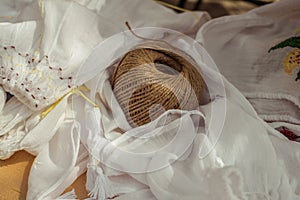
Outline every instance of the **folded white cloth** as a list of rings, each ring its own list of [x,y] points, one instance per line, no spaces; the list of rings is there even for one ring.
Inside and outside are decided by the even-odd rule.
[[[84,147],[80,144],[80,126],[72,117],[74,116],[73,111],[68,107],[65,112],[66,116],[54,135],[37,156],[34,161],[30,172],[28,184],[29,184],[27,195],[27,199],[55,199],[78,177],[85,171],[88,161],[88,153]]]
[[[255,9],[245,14],[233,16],[228,16],[212,20],[204,25],[199,31],[197,35],[197,40],[203,44],[218,66],[222,74],[242,92],[249,100],[260,116],[267,121],[287,122],[300,125],[300,91],[299,93],[300,82],[295,80],[296,75],[299,70],[299,66],[289,76],[285,71],[283,64],[285,58],[288,52],[297,48],[288,47],[267,52],[269,49],[278,43],[293,36],[299,36],[298,30],[300,26],[300,2],[296,0],[283,0],[272,4]]]
[[[212,68],[213,62],[202,48],[190,48],[192,43],[186,45],[185,40],[170,37],[169,43],[179,44],[200,63],[201,70],[205,71],[206,81],[221,90],[212,90],[212,102],[194,111],[169,111],[156,120],[144,126],[132,129],[128,124],[120,107],[114,99],[108,78],[110,73],[106,68],[112,64],[116,55],[120,56],[131,47],[114,41],[118,45],[109,45],[108,40],[103,43],[105,48],[97,48],[79,70],[74,83],[78,85],[85,84],[90,90],[85,93],[99,105],[100,109],[94,107],[87,101],[80,97],[68,94],[41,120],[39,111],[28,110],[30,118],[18,115],[16,119],[23,118],[32,120],[26,121],[29,130],[18,143],[19,147],[38,154],[30,173],[27,199],[54,199],[85,170],[88,162],[87,188],[91,193],[91,198],[104,199],[109,197],[117,199],[285,199],[299,199],[298,169],[300,160],[298,143],[291,143],[274,129],[260,119],[249,103],[238,90],[225,80]],[[86,36],[83,31],[78,40],[73,37],[67,40],[73,49],[77,49],[76,40],[87,44],[79,47],[82,54],[67,48],[63,51],[54,49],[61,52],[62,60],[64,55],[70,55],[79,66],[91,52],[94,45],[117,31],[126,19],[134,26],[152,25],[166,27],[184,32],[194,25],[198,28],[202,22],[189,13],[178,15],[150,1],[141,2],[137,0],[128,5],[119,1],[79,1],[84,7],[70,1],[44,1],[45,15],[53,8],[58,15],[62,14],[69,23],[61,24],[60,29],[70,32],[78,18],[77,30],[91,26]],[[167,116],[173,116],[174,121],[162,127],[161,123]],[[64,34],[62,38],[57,37],[56,44],[65,44],[62,40],[71,34]],[[19,5],[16,12],[11,12],[21,21]],[[54,20],[48,19],[50,24],[61,20],[53,15]],[[44,49],[51,48],[52,44],[50,39]],[[128,40],[132,46],[140,40]],[[115,26],[106,25],[110,19]],[[144,34],[151,36],[151,32],[145,30]],[[222,92],[222,88],[226,90],[226,97]],[[20,102],[15,97],[12,101]],[[208,15],[202,13],[203,19]],[[7,102],[1,113],[6,109]],[[128,12],[129,7],[133,12]],[[222,115],[226,112],[226,118]]]
[[[179,30],[188,30],[190,34],[195,34],[198,29],[210,17],[205,13],[199,13],[200,20],[192,14],[178,14],[151,1],[144,2],[134,1],[125,6],[122,1],[78,1],[82,6],[73,1],[52,1],[48,0],[34,1],[5,1],[1,2],[0,26],[2,27],[0,35],[1,47],[1,62],[4,67],[0,69],[1,75],[7,75],[10,80],[1,79],[0,102],[1,108],[0,117],[1,137],[0,146],[1,158],[5,159],[12,155],[16,150],[24,149],[37,156],[30,173],[27,199],[36,199],[55,198],[80,175],[84,172],[88,159],[86,150],[80,143],[79,133],[82,128],[74,119],[73,104],[70,95],[75,92],[70,89],[80,86],[74,83],[83,84],[86,77],[80,77],[77,72],[82,63],[90,53],[94,46],[107,37],[126,29],[125,24],[126,20],[132,21],[131,26],[139,26],[150,25],[170,27]],[[6,102],[5,92],[9,92],[15,96],[10,101]],[[148,13],[140,13],[137,20],[137,11],[141,10],[146,11],[155,10]],[[50,104],[54,104],[46,113],[42,113]],[[136,12],[128,12],[128,8],[137,8]],[[136,188],[146,188],[142,184],[138,183]],[[23,85],[19,79],[20,74],[25,81]],[[139,193],[147,194],[150,192],[146,190]],[[25,88],[26,85],[37,88]],[[123,191],[133,191],[126,188]],[[91,163],[89,168],[94,168]],[[156,20],[164,18],[164,21]],[[9,57],[14,59],[10,62]],[[174,21],[175,17],[179,21]],[[89,174],[93,174],[92,170]]]
[[[1,132],[0,145],[0,159],[6,159],[16,151],[23,149],[37,156],[30,173],[27,199],[35,199],[56,198],[79,176],[86,170],[88,155],[84,147],[80,145],[79,128],[73,117],[69,98],[72,88],[78,87],[72,83],[75,78],[76,71],[95,45],[103,39],[99,33],[97,23],[97,15],[91,11],[71,1],[37,1],[25,2],[20,1],[8,2],[4,1],[3,4],[14,5],[0,14],[6,15],[15,14],[11,16],[4,16],[1,20],[1,35],[0,39],[1,47],[1,96],[0,128]],[[9,92],[14,96],[6,103],[5,92]],[[47,106],[52,104],[56,103],[45,113]],[[73,26],[75,21],[78,26]]]
[[[285,138],[281,137],[276,130],[272,128],[258,117],[252,107],[239,91],[224,79],[226,91],[226,119],[219,139],[214,150],[210,154],[203,158],[200,152],[205,144],[210,144],[208,132],[196,134],[185,154],[180,157],[167,151],[163,154],[159,153],[147,165],[151,171],[151,166],[156,166],[161,160],[165,160],[171,164],[155,171],[135,174],[129,173],[135,179],[148,186],[155,198],[160,199],[266,199],[280,199],[284,198],[293,199],[300,199],[297,192],[299,189],[297,167],[300,163],[299,155],[299,144],[290,142]],[[134,163],[127,154],[118,154],[110,149],[106,139],[110,138],[115,145],[120,144],[122,149],[135,153],[159,150],[173,139],[166,131],[161,130],[160,138],[133,139],[131,134],[140,132],[147,134],[147,127],[137,128],[120,135],[117,128],[117,123],[109,110],[115,108],[105,104],[101,104],[101,114],[92,109],[85,114],[81,112],[82,124],[87,123],[91,124],[93,115],[95,120],[100,120],[97,126],[89,126],[88,139],[88,146],[96,143],[94,151],[89,151],[95,156],[103,160],[102,162],[118,170],[103,168],[106,175],[114,177],[120,175],[122,168],[126,170],[137,169],[145,164],[142,157]],[[186,136],[194,132],[194,126],[182,118],[183,126],[187,124]],[[202,107],[202,111],[205,116],[210,116],[213,104]],[[133,193],[123,194],[119,191],[120,199],[127,196],[141,198],[140,193]],[[103,80],[98,77],[93,80],[96,86],[106,90],[103,84]],[[118,161],[119,169],[109,161]],[[109,159],[105,160],[105,153],[111,153]],[[170,133],[178,132],[178,128],[174,127]],[[208,117],[205,125],[208,126],[211,122]],[[122,186],[130,187],[130,183],[126,183]],[[215,104],[222,104],[222,101],[216,101]],[[96,93],[103,94],[104,90]],[[112,139],[117,135],[119,135],[116,139]],[[100,95],[105,99],[105,95]]]
[[[40,1],[40,4],[36,1],[29,4],[18,2],[17,5],[23,5],[26,9],[18,11],[17,20],[29,13],[35,13],[36,18],[30,19],[25,18],[22,22],[16,21],[6,22],[0,23],[1,29],[0,37],[1,55],[1,67],[0,71],[1,77],[0,84],[5,91],[10,93],[15,96],[4,105],[1,115],[1,140],[0,151],[1,159],[7,158],[16,151],[25,148],[34,153],[35,147],[30,147],[29,142],[33,146],[42,146],[50,140],[54,133],[56,125],[54,121],[49,123],[47,117],[42,119],[41,114],[48,106],[56,102],[73,88],[78,87],[74,83],[77,71],[84,60],[96,44],[103,39],[98,31],[97,22],[97,15],[83,7],[73,2],[67,1],[61,1],[57,2],[49,1]],[[26,140],[20,147],[20,141],[27,135],[38,135],[35,131],[40,129],[35,127],[39,122],[49,124],[46,129],[51,129],[52,134],[45,135],[44,143],[40,141],[34,141]],[[78,26],[72,25],[75,20]],[[90,33],[85,31],[90,29]],[[59,119],[60,115],[55,116]],[[74,13],[82,13],[79,15]]]
[[[114,56],[118,57],[140,40],[125,40],[128,35],[124,34],[121,41],[118,37],[113,37],[111,44],[108,40],[98,46],[87,61],[85,65],[92,65],[97,62],[102,68],[92,68],[97,76],[85,84],[91,89],[89,96],[100,105],[100,110],[91,107],[88,102],[78,102],[78,119],[83,128],[82,139],[88,150],[101,165],[96,165],[103,168],[103,173],[109,178],[101,179],[102,187],[94,180],[98,188],[88,187],[89,191],[93,190],[94,198],[101,199],[118,196],[116,199],[136,198],[181,199],[299,199],[299,187],[297,183],[300,177],[297,172],[300,163],[298,143],[292,143],[281,135],[258,116],[252,106],[237,89],[224,78],[218,81],[219,74],[213,68],[213,62],[201,47],[197,48],[196,45],[184,43],[184,37],[179,40],[167,41],[175,46],[178,41],[183,50],[197,61],[207,84],[215,83],[213,88],[224,87],[226,91],[226,97],[219,91],[211,91],[213,95],[212,102],[201,107],[199,111],[186,112],[174,111],[168,111],[159,118],[143,126],[131,129],[127,122],[123,112],[114,97],[109,80],[112,69],[103,70],[103,68],[111,66]],[[112,177],[116,177],[124,174],[128,174],[137,181],[147,186],[153,196],[149,197],[144,188],[140,189],[136,188],[136,192],[129,191],[124,192],[121,184],[113,191],[103,185],[115,185],[111,181]],[[173,122],[161,127],[160,125],[164,118],[172,114],[176,116]],[[155,34],[155,30],[140,31],[138,30],[133,31],[150,35]],[[213,108],[225,108],[226,118],[216,118],[223,115],[220,109]],[[180,137],[181,145],[174,142]],[[115,47],[108,51],[104,51],[109,46]],[[104,55],[105,60],[96,55]],[[123,186],[130,187],[129,182]],[[122,44],[129,44],[128,48]],[[214,129],[219,125],[221,129]],[[287,155],[285,148],[289,149]],[[220,131],[220,135],[216,131]]]
[[[135,28],[140,27],[162,27],[171,29],[179,31],[186,34],[190,36],[195,36],[201,25],[208,21],[211,17],[205,12],[196,11],[194,12],[189,12],[177,13],[173,10],[159,4],[154,1],[146,1],[133,0],[129,2],[125,3],[121,0],[108,1],[106,0],[74,0],[76,1],[97,13],[103,18],[107,20],[117,31],[113,33],[119,33],[122,26],[122,30],[127,30],[127,27],[125,27],[125,22],[128,21],[131,26]],[[102,29],[101,33],[106,36],[111,36],[111,31]]]
[[[131,176],[149,187],[155,198],[160,199],[279,199],[299,199],[298,191],[299,187],[298,183],[299,177],[297,171],[300,160],[297,155],[299,154],[299,143],[292,143],[279,135],[277,131],[261,120],[247,101],[231,84],[224,80],[227,94],[226,113],[226,118],[223,130],[214,151],[204,158],[199,157],[201,148],[206,143],[210,143],[205,134],[197,134],[191,145],[182,157],[179,158],[173,154],[160,155],[159,159],[167,159],[171,164],[153,172],[137,173],[130,173]],[[159,141],[152,138],[141,140],[134,140],[126,134],[133,134],[129,131],[113,140],[115,145],[119,139],[123,138],[122,147],[131,152],[143,152],[157,148],[160,149],[162,145],[167,145],[173,139],[164,131]],[[108,138],[117,132],[112,127],[113,121],[104,120],[107,116],[107,112],[102,112],[100,123],[103,128]],[[117,162],[126,166],[121,166],[128,170],[143,165],[142,158],[137,162],[130,161],[130,157],[126,157],[126,154],[119,154],[118,160],[123,160],[126,162]],[[210,104],[202,108],[204,115],[209,116],[212,105]],[[101,148],[105,138],[101,138],[97,146],[102,155],[106,153],[104,149]],[[154,166],[160,162],[154,157],[148,166]],[[128,194],[131,198],[134,193],[123,194],[119,191],[120,199],[125,198]],[[115,176],[119,174],[110,170],[105,171],[107,175]],[[193,133],[193,125],[189,125],[189,130],[184,134]],[[97,134],[90,138],[90,142],[97,140]],[[130,183],[125,183],[123,186],[129,187]],[[100,155],[94,150],[94,155]],[[112,151],[111,156],[116,155]],[[212,123],[208,121],[206,125]],[[188,124],[185,120],[184,124]],[[137,195],[136,197],[143,198]]]

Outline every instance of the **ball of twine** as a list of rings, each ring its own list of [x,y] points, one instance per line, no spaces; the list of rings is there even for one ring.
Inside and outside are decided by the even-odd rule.
[[[171,47],[162,47],[162,45],[151,44],[137,47],[125,54],[118,64],[112,77],[111,82],[112,88],[117,100],[122,108],[129,123],[133,127],[140,126],[150,122],[158,117],[167,110],[172,109],[192,110],[197,108],[200,104],[201,100],[201,94],[205,86],[203,79],[200,73],[196,68],[192,59],[183,52]]]

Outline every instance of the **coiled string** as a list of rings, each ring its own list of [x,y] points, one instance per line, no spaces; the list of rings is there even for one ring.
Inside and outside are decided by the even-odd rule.
[[[129,123],[133,128],[150,122],[158,117],[165,111],[171,109],[193,110],[199,106],[201,101],[201,94],[205,85],[200,73],[196,68],[192,60],[183,52],[176,50],[170,46],[166,47],[165,43],[154,42],[151,40],[151,44],[145,44],[132,50],[125,54],[117,66],[111,81],[114,94],[125,114]]]

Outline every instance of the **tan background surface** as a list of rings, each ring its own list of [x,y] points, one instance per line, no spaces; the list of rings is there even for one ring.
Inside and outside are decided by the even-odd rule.
[[[26,194],[28,186],[27,181],[28,183],[28,177],[30,170],[34,157],[26,152],[24,151],[20,151],[15,154],[10,158],[4,161],[0,161],[0,200],[26,200]],[[88,197],[87,193],[85,189],[86,178],[86,174],[82,174],[66,191],[70,191],[74,188],[78,198],[83,199]]]

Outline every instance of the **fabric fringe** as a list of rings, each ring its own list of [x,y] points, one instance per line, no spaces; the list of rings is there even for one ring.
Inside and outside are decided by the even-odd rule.
[[[114,190],[110,182],[110,181],[106,175],[104,175],[103,171],[100,166],[94,165],[88,165],[87,176],[87,180],[86,187],[89,192],[89,197],[90,195],[91,199],[103,200],[114,197],[117,195],[116,191]]]
[[[77,199],[77,196],[74,189],[72,190],[71,191],[64,194],[57,198],[58,199]]]

